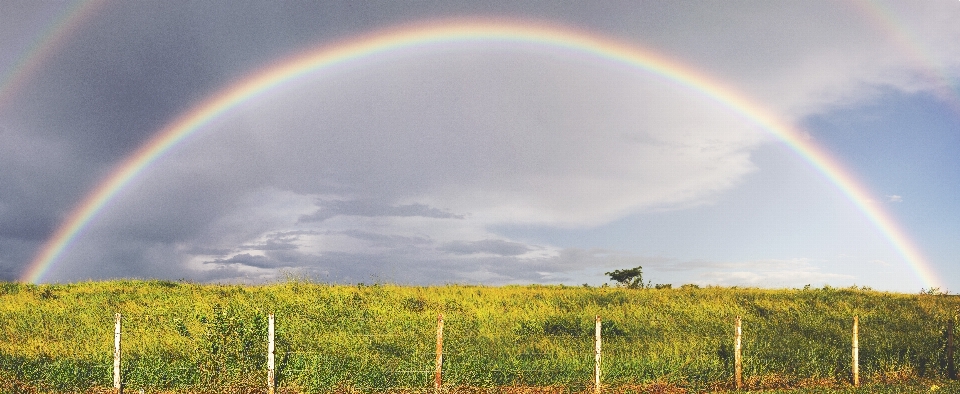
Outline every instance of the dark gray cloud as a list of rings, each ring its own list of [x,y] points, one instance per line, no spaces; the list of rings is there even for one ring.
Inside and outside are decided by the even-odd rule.
[[[416,245],[424,245],[432,243],[429,237],[417,236],[409,236],[382,234],[367,231],[355,230],[345,230],[338,233],[369,242],[372,246],[394,248],[401,246]]]
[[[301,216],[298,222],[321,222],[336,216],[346,215],[351,216],[382,217],[413,217],[413,216],[444,219],[463,219],[465,215],[460,215],[422,204],[393,205],[369,200],[328,200],[318,202],[320,209],[311,214]]]
[[[281,261],[278,259],[266,256],[245,254],[240,254],[227,259],[219,259],[209,262],[209,264],[228,265],[238,265],[257,268],[265,268],[269,269],[284,268],[288,268],[292,265]]]
[[[266,251],[269,250],[294,250],[299,247],[295,243],[279,240],[272,239],[265,242],[256,244],[247,244],[239,246],[241,249]]]
[[[517,260],[507,256],[484,257],[465,260],[449,256],[426,257],[422,255],[409,256],[388,254],[333,252],[314,255],[292,252],[277,253],[269,252],[262,255],[239,254],[225,259],[216,259],[203,263],[215,269],[217,279],[229,281],[257,278],[259,270],[243,270],[249,268],[269,270],[282,269],[287,273],[324,281],[342,283],[371,282],[385,282],[415,284],[476,283],[498,284],[521,283],[554,283],[561,282],[574,283],[585,280],[596,283],[596,274],[586,278],[578,276],[573,272],[585,266],[600,270],[615,266],[604,257],[597,257],[597,253],[569,248],[557,256],[541,259]],[[273,274],[268,278],[277,278]]]
[[[486,239],[484,240],[468,242],[464,241],[457,241],[445,243],[437,249],[443,251],[459,255],[482,254],[491,254],[503,256],[515,256],[520,255],[532,250],[530,246],[521,243],[494,239]]]
[[[230,248],[221,248],[209,247],[202,245],[194,245],[189,248],[183,250],[183,252],[189,255],[227,255],[231,253],[234,249]]]
[[[488,284],[498,285],[516,283],[556,283],[579,284],[587,282],[597,285],[608,280],[601,272],[640,265],[646,267],[647,277],[665,278],[663,268],[676,261],[660,257],[640,256],[626,252],[602,249],[564,248],[544,255],[518,259],[513,255],[501,255],[489,252],[465,254],[455,251],[442,251],[438,253],[396,253],[390,250],[326,251],[317,254],[293,250],[241,253],[226,257],[204,261],[202,270],[197,272],[195,276],[217,281],[254,281],[273,280],[288,275],[335,283],[380,282],[426,285],[451,283]],[[519,244],[513,245],[481,241],[476,244],[488,246],[481,249],[497,250],[505,247],[529,250],[538,249],[533,246]],[[435,250],[429,245],[423,245],[424,251]]]
[[[261,242],[250,244],[245,244],[238,247],[238,250],[280,251],[283,250],[295,250],[299,248],[298,242],[301,235],[315,234],[315,231],[283,231],[270,234]]]
[[[59,218],[53,217],[39,213],[25,210],[21,211],[15,210],[20,207],[10,208],[0,207],[0,238],[18,239],[34,241],[36,242],[44,240],[51,235],[54,229],[59,223]]]
[[[12,237],[0,237],[0,281],[14,281],[18,279],[22,270],[23,261],[29,261],[33,256],[34,249],[37,243],[23,240],[22,238]]]

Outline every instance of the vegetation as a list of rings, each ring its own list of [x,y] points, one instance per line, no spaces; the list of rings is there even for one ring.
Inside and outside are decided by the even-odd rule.
[[[610,280],[617,282],[619,286],[633,289],[644,288],[642,273],[642,266],[636,266],[638,267],[627,269],[620,269],[604,273],[612,279]],[[663,286],[662,284],[657,286]]]
[[[805,392],[884,392],[883,387],[943,387],[960,392],[960,387],[946,379],[945,332],[947,321],[955,317],[960,298],[941,294],[892,294],[857,288],[788,289],[774,290],[705,287],[650,288],[539,286],[478,287],[474,286],[410,287],[387,285],[336,286],[295,281],[267,286],[209,285],[161,281],[117,281],[51,285],[0,283],[0,392],[93,392],[111,386],[114,311],[123,314],[123,372],[126,391],[239,392],[265,385],[267,315],[276,313],[278,381],[282,392],[332,392],[424,389],[432,387],[437,313],[444,313],[444,386],[501,389],[539,387],[538,391],[586,391],[592,382],[594,316],[602,316],[603,379],[611,391],[697,392],[731,388],[733,366],[733,323],[736,316],[743,316],[745,381],[750,388],[808,387]],[[850,333],[853,315],[860,315],[860,376],[869,389],[850,389]]]

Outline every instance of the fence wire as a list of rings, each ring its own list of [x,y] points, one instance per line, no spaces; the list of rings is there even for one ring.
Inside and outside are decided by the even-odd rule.
[[[308,320],[315,331],[312,335],[289,338],[281,315],[277,320],[276,369],[280,384],[302,378],[314,379],[332,387],[350,383],[383,382],[385,386],[359,384],[351,387],[363,391],[398,390],[426,390],[432,388],[435,371],[437,322],[434,316],[423,316],[421,321],[402,321],[370,317],[335,317]],[[444,317],[442,376],[451,379],[447,384],[471,383],[476,384],[542,382],[541,375],[567,385],[588,384],[594,367],[595,330],[592,317],[578,316],[543,322],[505,322],[498,332],[510,334],[499,336],[499,343],[479,335],[481,323],[474,319]],[[124,340],[122,370],[125,382],[136,385],[163,384],[162,374],[180,370],[188,379],[203,380],[202,374],[216,373],[237,376],[247,373],[266,373],[266,313],[250,318],[216,312],[198,319],[197,315],[171,315],[162,313],[121,316]],[[621,377],[623,365],[653,360],[648,364],[678,367],[698,363],[714,363],[724,370],[729,369],[732,358],[734,326],[705,328],[676,317],[638,319],[627,322],[614,320],[602,321],[600,330],[605,374]],[[873,330],[868,319],[860,319],[860,334],[866,367],[878,370],[897,362],[914,361],[942,369],[944,339],[935,336],[913,344],[888,359],[875,355],[878,348],[897,348],[898,334]],[[770,314],[764,319],[744,319],[742,343],[747,360],[779,360],[802,356],[805,349],[782,349],[804,333],[772,333],[763,331],[797,318],[796,314]],[[156,347],[165,348],[163,343],[144,348],[139,340],[128,341],[131,335],[149,335],[151,330],[162,324],[174,325],[182,336],[168,340],[166,346],[187,343],[191,353],[153,353]],[[825,329],[828,334],[806,342],[811,352],[830,352],[840,365],[848,363],[850,338]],[[664,348],[657,338],[667,329],[685,331],[672,351],[688,359],[657,361],[652,351]],[[74,372],[95,371],[100,380],[113,371],[112,361],[102,359],[93,364],[87,364]],[[64,354],[76,360],[89,360],[90,349],[98,349],[104,354],[113,350],[108,346],[90,347],[86,345]],[[114,318],[103,318],[105,343],[112,344]],[[235,363],[243,366],[234,370],[217,363]],[[202,321],[201,331],[185,323]],[[355,381],[350,373],[365,374],[366,378]],[[640,333],[617,328],[644,327]],[[758,361],[746,366],[756,370]]]

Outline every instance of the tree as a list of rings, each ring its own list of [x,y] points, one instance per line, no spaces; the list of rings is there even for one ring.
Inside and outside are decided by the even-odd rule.
[[[642,278],[642,266],[636,266],[638,267],[627,269],[615,270],[611,272],[606,272],[605,275],[609,275],[610,279],[617,282],[619,286],[630,288],[643,288],[644,286]]]

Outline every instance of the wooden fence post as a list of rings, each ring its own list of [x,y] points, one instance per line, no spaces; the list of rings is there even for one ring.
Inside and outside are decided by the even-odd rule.
[[[947,330],[947,351],[948,375],[950,379],[957,380],[957,373],[955,365],[954,356],[954,339],[955,319],[952,315],[948,321]]]
[[[737,315],[735,326],[735,345],[734,349],[735,363],[735,382],[737,391],[742,389],[742,357],[741,353],[742,343],[742,326],[741,317]]]
[[[442,348],[443,346],[443,314],[439,312],[437,322],[436,351],[435,374],[434,385],[436,393],[440,391],[442,383],[442,364],[443,360],[442,356],[443,352]]]
[[[859,323],[858,316],[855,315],[853,320],[852,337],[852,365],[853,385],[858,388],[860,384],[859,377],[859,366],[858,349],[859,351],[858,337]]]
[[[601,319],[599,315],[596,315],[595,322],[595,368],[594,372],[595,392],[597,394],[601,394],[601,354]]]
[[[122,394],[121,369],[121,313],[115,313],[115,329],[114,336],[115,348],[114,353],[113,376],[114,380],[113,384],[115,394]]]
[[[267,373],[268,394],[275,394],[275,321],[275,317],[273,313],[270,313],[268,319],[268,337],[267,360],[268,375]]]

